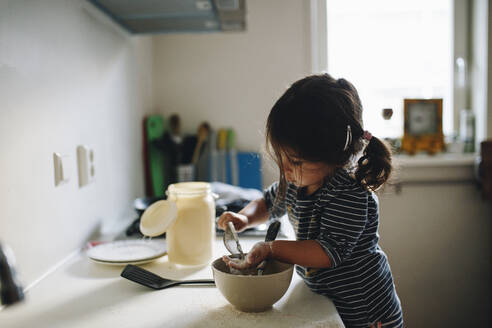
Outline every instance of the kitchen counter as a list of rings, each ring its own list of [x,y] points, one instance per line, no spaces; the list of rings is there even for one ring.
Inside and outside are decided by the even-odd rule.
[[[245,313],[235,310],[215,287],[185,285],[157,291],[149,289],[120,277],[123,266],[112,266],[94,263],[86,257],[85,250],[74,256],[63,265],[29,290],[23,303],[0,310],[0,327],[7,327],[179,327],[344,327],[342,322],[333,304],[328,298],[315,294],[308,289],[298,275],[294,272],[291,284],[285,295],[268,311],[261,313]],[[141,266],[155,273],[173,279],[189,279],[212,278],[212,272],[209,265],[197,267],[176,266],[168,261],[166,255],[157,260]],[[226,253],[221,239],[217,238],[214,247],[214,259]],[[244,249],[249,250],[254,243],[261,239],[256,237],[240,238]]]

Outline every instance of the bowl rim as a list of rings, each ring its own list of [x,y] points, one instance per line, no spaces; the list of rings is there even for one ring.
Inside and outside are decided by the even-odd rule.
[[[295,265],[293,264],[288,263],[273,259],[275,261],[285,264],[289,265],[289,267],[282,271],[270,274],[258,276],[259,275],[238,275],[230,273],[224,272],[216,268],[215,269],[214,263],[218,261],[218,260],[222,260],[222,257],[219,258],[215,259],[211,264],[212,270],[222,274],[227,275],[238,277],[241,277],[237,279],[241,279],[245,278],[252,279],[256,279],[264,277],[271,277],[283,274],[288,271],[293,271]]]

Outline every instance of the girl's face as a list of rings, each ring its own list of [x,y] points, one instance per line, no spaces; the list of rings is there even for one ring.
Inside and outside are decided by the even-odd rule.
[[[335,168],[323,162],[311,162],[303,160],[287,152],[282,152],[282,164],[286,180],[298,187],[307,187],[307,193],[310,194],[317,190],[323,184],[325,177],[332,174]]]

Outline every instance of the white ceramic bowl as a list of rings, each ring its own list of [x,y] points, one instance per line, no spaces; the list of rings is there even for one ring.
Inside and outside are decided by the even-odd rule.
[[[293,272],[293,265],[273,260],[270,261],[263,275],[235,275],[230,273],[229,268],[223,261],[221,257],[212,263],[212,268],[215,284],[225,298],[237,309],[244,312],[261,312],[270,309],[286,292],[290,284]]]

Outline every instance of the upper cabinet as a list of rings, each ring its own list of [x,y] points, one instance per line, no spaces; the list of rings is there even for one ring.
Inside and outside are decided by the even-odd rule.
[[[130,0],[88,0],[94,5],[131,33],[136,34],[196,32],[244,31],[246,27],[245,6],[245,0]]]

